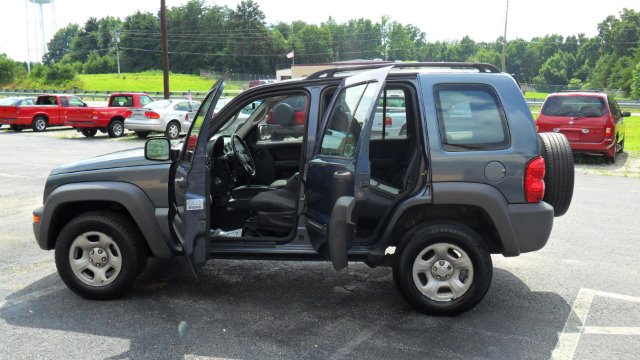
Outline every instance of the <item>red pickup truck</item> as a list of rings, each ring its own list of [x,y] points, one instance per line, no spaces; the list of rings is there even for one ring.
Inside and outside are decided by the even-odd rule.
[[[154,100],[146,93],[113,93],[110,97],[107,107],[95,107],[83,109],[81,112],[84,116],[76,117],[69,117],[64,121],[64,125],[71,126],[75,128],[87,137],[92,137],[96,134],[98,130],[109,133],[109,137],[118,137],[123,135],[124,131],[124,121],[126,112],[131,108],[141,108]]]
[[[12,130],[19,132],[26,128],[30,127],[37,132],[44,131],[47,127],[64,125],[74,127],[88,137],[94,136],[98,130],[108,133],[110,137],[118,137],[123,135],[124,131],[123,123],[126,111],[133,107],[141,107],[153,101],[146,93],[117,93],[110,96],[108,107],[90,107],[76,96],[48,94],[38,96],[34,106],[3,106],[0,110],[0,124],[8,124]]]

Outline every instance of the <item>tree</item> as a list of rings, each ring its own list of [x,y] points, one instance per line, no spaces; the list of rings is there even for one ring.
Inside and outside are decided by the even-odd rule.
[[[159,69],[162,67],[161,56],[161,47],[159,39],[160,29],[159,18],[148,12],[138,12],[125,18],[122,28],[122,32],[120,45],[122,49],[121,66],[128,71],[134,72],[155,69]]]
[[[13,83],[16,75],[16,62],[6,56],[6,54],[0,54],[0,85],[3,85]]]
[[[567,68],[567,60],[566,53],[560,52],[554,55],[545,61],[545,63],[541,66],[539,74],[539,79],[542,79],[546,84],[553,85],[568,85]]]
[[[77,24],[69,24],[69,25],[57,31],[50,42],[48,43],[47,48],[48,52],[43,57],[43,62],[47,65],[51,65],[62,60],[61,58],[71,50],[72,43],[79,33],[80,29]]]

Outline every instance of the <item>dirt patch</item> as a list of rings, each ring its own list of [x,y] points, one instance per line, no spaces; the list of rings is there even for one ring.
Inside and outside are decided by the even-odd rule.
[[[594,174],[610,176],[622,176],[627,177],[640,178],[640,152],[625,152],[617,155],[615,164],[609,164],[607,160],[603,157],[599,157],[583,155],[577,155],[575,163],[575,172],[581,174]]]

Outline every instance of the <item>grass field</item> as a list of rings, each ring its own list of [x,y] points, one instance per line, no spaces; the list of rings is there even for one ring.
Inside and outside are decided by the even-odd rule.
[[[527,91],[524,95],[527,99],[535,98],[536,99],[545,99],[548,94],[549,93],[531,92]]]
[[[82,82],[85,91],[130,91],[153,92],[163,92],[163,76],[161,72],[150,72],[148,73],[124,73],[119,76],[116,74],[102,74],[78,75]],[[170,87],[171,91],[208,91],[215,82],[196,75],[174,74],[170,74]],[[239,89],[241,84],[231,83],[225,88],[228,90]]]
[[[625,151],[636,153],[633,155],[639,155],[640,151],[640,116],[632,116],[624,120],[626,125],[625,144]]]

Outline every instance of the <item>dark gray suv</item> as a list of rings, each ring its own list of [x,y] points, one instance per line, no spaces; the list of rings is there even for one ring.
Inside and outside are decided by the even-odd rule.
[[[115,153],[53,169],[46,183],[42,207],[35,211],[34,231],[41,249],[54,249],[59,274],[71,290],[89,299],[113,299],[126,294],[149,257],[166,258],[183,255],[195,273],[211,258],[302,260],[330,260],[337,271],[346,267],[349,261],[361,261],[371,266],[392,266],[395,283],[405,299],[419,311],[434,314],[456,314],[472,308],[485,296],[492,278],[491,254],[514,256],[543,248],[549,237],[554,217],[567,212],[573,191],[573,156],[563,134],[536,135],[535,123],[515,79],[490,65],[462,63],[413,63],[332,69],[314,74],[305,79],[265,85],[246,90],[217,112],[213,111],[224,87],[224,79],[215,84],[203,102],[184,141],[172,144],[167,138],[150,138],[143,149]],[[304,103],[304,136],[276,138],[261,135],[260,128],[277,116],[292,118],[297,110],[283,104]],[[392,111],[404,114],[406,130],[399,133],[382,130],[373,132],[375,118],[387,118],[387,96],[403,98],[401,110],[395,104]],[[252,104],[257,104],[243,123],[231,134],[226,130]]]

